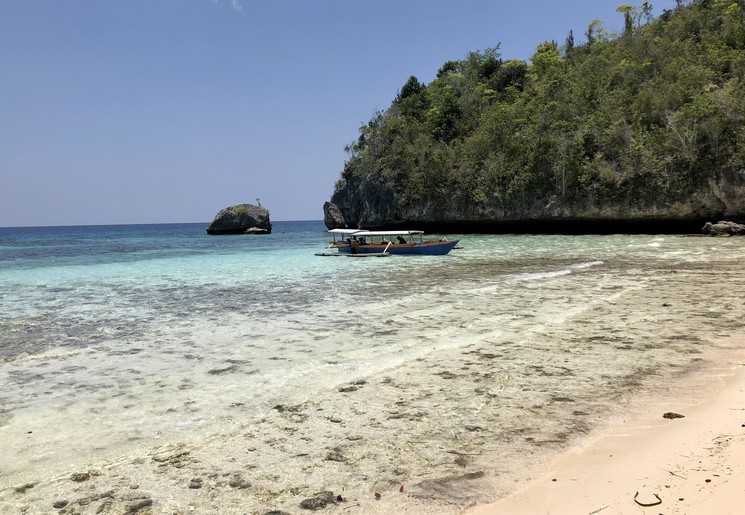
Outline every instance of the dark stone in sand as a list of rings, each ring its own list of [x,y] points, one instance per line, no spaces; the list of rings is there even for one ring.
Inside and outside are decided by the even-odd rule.
[[[327,505],[336,503],[336,496],[330,491],[319,492],[315,497],[305,499],[299,504],[300,508],[308,510],[316,510],[325,508]]]
[[[203,480],[199,478],[193,478],[195,479],[191,479],[188,485],[189,490],[190,489],[198,489],[202,488],[203,484]]]
[[[21,486],[15,488],[14,491],[17,493],[24,493],[35,486],[35,483],[28,483]]]
[[[472,472],[464,474],[460,477],[463,479],[468,480],[478,479],[484,477],[485,473],[482,471],[475,471],[477,472]]]
[[[60,500],[53,503],[53,508],[58,509],[64,508],[66,505],[67,507],[68,501],[66,500]]]
[[[225,373],[232,372],[236,371],[238,367],[234,364],[224,368],[212,369],[207,372],[212,375],[217,375]]]
[[[112,498],[114,495],[114,490],[110,490],[105,492],[82,498],[76,501],[77,504],[81,506],[85,506],[90,504],[96,501],[107,498]]]
[[[144,497],[138,498],[132,500],[127,507],[127,513],[132,514],[136,513],[144,508],[148,507],[153,505],[153,500],[148,497]]]
[[[228,483],[230,487],[238,489],[243,489],[251,487],[251,483],[243,479],[240,475],[237,474],[232,477]]]
[[[286,411],[294,413],[300,412],[302,410],[302,406],[299,405],[295,406],[289,406],[278,404],[280,405],[276,405],[272,408],[281,413],[282,413]]]
[[[411,496],[423,499],[438,499],[450,501],[457,500],[461,502],[473,502],[481,493],[484,487],[484,483],[476,480],[482,479],[485,475],[483,471],[475,471],[457,475],[453,475],[432,479],[425,480],[415,485],[409,491]]]
[[[280,510],[272,510],[267,512],[263,514],[265,515],[292,515],[287,512]]]
[[[334,451],[327,453],[326,460],[330,461],[341,462],[343,462],[342,463],[347,461],[347,459],[342,453]]]
[[[70,477],[71,480],[75,482],[81,482],[86,481],[90,479],[90,473],[86,472],[82,472],[84,473],[73,473]]]
[[[340,387],[338,391],[342,393],[352,392],[357,390],[360,388],[356,386],[347,386],[345,387]]]
[[[663,418],[668,419],[673,419],[684,418],[684,415],[673,412],[668,412],[663,414]]]

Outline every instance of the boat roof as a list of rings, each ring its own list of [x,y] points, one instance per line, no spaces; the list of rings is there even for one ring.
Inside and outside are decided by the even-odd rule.
[[[417,230],[401,230],[379,231],[371,231],[360,229],[330,229],[328,233],[347,235],[363,236],[367,237],[376,236],[387,236],[404,235],[423,234],[425,231]]]
[[[387,236],[404,235],[423,234],[425,231],[417,230],[413,230],[373,231],[360,230],[360,231],[354,233],[354,235],[359,236]]]
[[[362,229],[352,229],[339,228],[335,229],[332,229],[328,231],[329,233],[338,234],[350,234],[350,235],[360,231]]]

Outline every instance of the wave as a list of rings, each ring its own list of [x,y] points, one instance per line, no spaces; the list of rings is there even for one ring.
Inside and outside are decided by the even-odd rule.
[[[571,274],[574,271],[588,269],[592,267],[602,265],[603,261],[595,260],[597,261],[591,261],[573,264],[566,268],[560,270],[541,272],[524,273],[517,276],[517,280],[522,281],[534,281],[559,277]]]

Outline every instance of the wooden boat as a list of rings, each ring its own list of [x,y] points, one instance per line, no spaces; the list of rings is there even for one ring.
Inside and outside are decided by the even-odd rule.
[[[424,231],[414,230],[386,231],[371,231],[356,229],[333,229],[328,232],[332,234],[333,239],[324,251],[316,254],[323,256],[380,257],[392,255],[445,255],[458,245],[458,240],[449,240],[445,238],[438,240],[424,240]]]

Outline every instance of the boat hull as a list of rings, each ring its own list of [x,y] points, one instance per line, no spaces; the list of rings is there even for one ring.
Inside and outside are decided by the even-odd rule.
[[[445,241],[414,243],[398,244],[361,244],[353,246],[346,245],[337,247],[339,253],[348,254],[378,254],[386,252],[392,255],[446,255],[457,245],[458,240],[452,241]]]

